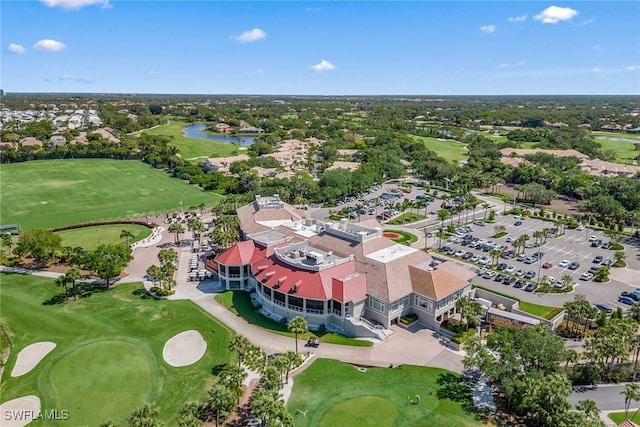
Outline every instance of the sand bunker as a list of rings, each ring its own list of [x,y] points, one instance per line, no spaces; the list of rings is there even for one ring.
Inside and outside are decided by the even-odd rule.
[[[40,342],[31,344],[21,350],[17,357],[16,363],[11,373],[11,377],[17,377],[25,374],[29,372],[50,352],[56,347],[56,344],[52,342]]]
[[[197,362],[204,354],[207,347],[207,343],[199,332],[195,330],[187,330],[176,335],[167,341],[163,349],[163,358],[170,366],[178,367],[187,366]]]
[[[30,395],[8,401],[0,405],[0,413],[2,417],[2,427],[22,427],[28,424],[32,421],[32,417],[36,417],[40,411],[41,405],[39,397],[34,395]]]

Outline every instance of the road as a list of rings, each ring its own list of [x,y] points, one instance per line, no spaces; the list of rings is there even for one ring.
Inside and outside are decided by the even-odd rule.
[[[601,385],[595,390],[588,390],[584,392],[573,392],[568,399],[570,404],[574,405],[581,400],[589,399],[594,400],[601,411],[624,411],[624,397],[621,393],[625,387],[624,383],[619,385]],[[636,401],[631,406],[634,410],[638,408],[640,403]]]

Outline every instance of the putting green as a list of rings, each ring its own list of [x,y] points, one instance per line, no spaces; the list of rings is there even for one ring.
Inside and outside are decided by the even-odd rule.
[[[331,407],[322,417],[320,425],[324,427],[341,426],[355,426],[364,427],[368,426],[375,427],[380,427],[393,426],[398,413],[395,405],[391,402],[383,398],[368,396],[353,398]]]
[[[114,414],[129,413],[149,400],[152,389],[152,366],[150,358],[144,351],[132,343],[111,340],[95,342],[82,346],[59,359],[52,367],[49,373],[49,379],[45,382],[51,385],[53,402],[52,407],[68,409],[70,418],[75,425],[92,425],[111,418]],[[154,387],[161,388],[156,379]]]

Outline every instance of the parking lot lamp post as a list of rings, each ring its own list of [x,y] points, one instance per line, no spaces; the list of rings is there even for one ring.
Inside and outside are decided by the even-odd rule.
[[[540,283],[540,275],[542,262],[542,258],[540,255],[538,258],[538,277],[537,284],[539,287]]]
[[[586,241],[588,241],[589,235],[589,228],[590,224],[591,216],[588,216],[588,222],[586,228],[585,242]]]

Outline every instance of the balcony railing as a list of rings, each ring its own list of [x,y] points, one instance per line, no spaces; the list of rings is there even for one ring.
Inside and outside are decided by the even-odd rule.
[[[312,314],[316,314],[325,315],[324,310],[321,310],[308,308],[306,310],[307,313]]]
[[[303,311],[303,308],[298,306],[296,306],[289,304],[288,307],[289,311],[290,310],[301,312]]]

